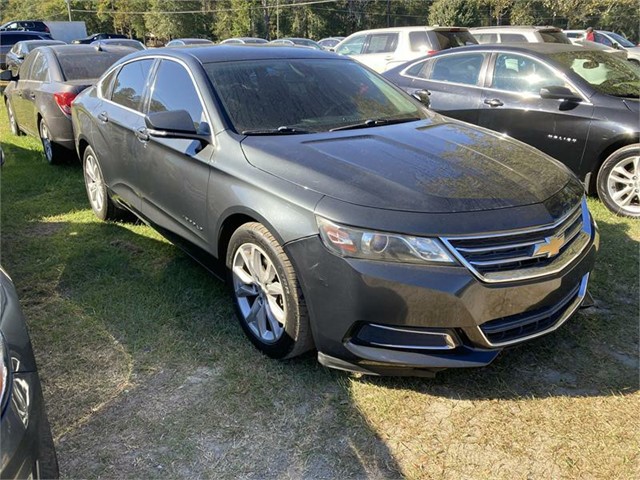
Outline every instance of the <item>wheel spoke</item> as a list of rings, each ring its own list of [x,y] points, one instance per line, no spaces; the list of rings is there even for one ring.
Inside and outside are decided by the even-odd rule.
[[[631,204],[632,199],[638,196],[637,193],[634,192],[630,194],[620,202],[618,203],[622,206],[627,206]]]
[[[634,183],[634,182],[631,178],[619,176],[617,172],[613,171],[610,176],[609,179],[615,183],[617,183],[625,185],[630,185]]]
[[[632,186],[628,186],[616,192],[612,195],[613,200],[619,203],[618,201],[623,197],[628,194],[629,194],[633,191],[633,187]]]
[[[256,299],[253,303],[250,310],[248,316],[247,314],[246,320],[247,324],[255,327],[258,317],[259,311],[261,310],[261,306],[258,300]]]
[[[257,296],[258,292],[256,286],[253,284],[243,284],[245,285],[240,285],[236,288],[235,292],[238,297],[248,297]],[[234,274],[236,270],[234,268]]]
[[[279,282],[275,282],[268,284],[266,287],[266,292],[271,296],[280,296],[284,294],[284,292],[282,286]]]
[[[614,172],[619,175],[626,178],[628,180],[632,180],[633,174],[634,173],[630,172],[622,166],[620,165],[619,165],[612,169],[612,177]]]
[[[257,321],[257,325],[260,337],[263,339],[269,339],[269,336],[267,328],[267,316],[265,304],[260,302],[259,309],[256,315]],[[259,303],[257,300],[256,303]]]
[[[243,261],[250,274],[252,278],[252,282],[255,282],[259,280],[259,278],[254,270],[253,263],[252,259],[254,251],[252,250],[247,251],[241,247],[239,251]],[[249,283],[248,281],[244,283]]]
[[[281,335],[283,328],[283,324],[276,316],[271,307],[270,303],[267,304],[265,309],[266,317],[269,323],[272,332],[275,338],[277,338]]]
[[[284,325],[285,319],[285,314],[276,301],[273,297],[268,297],[268,304],[270,313],[272,314],[275,320]]]
[[[241,282],[246,285],[254,285],[254,280],[252,276],[245,270],[243,266],[234,266],[232,270],[234,274],[238,279]]]

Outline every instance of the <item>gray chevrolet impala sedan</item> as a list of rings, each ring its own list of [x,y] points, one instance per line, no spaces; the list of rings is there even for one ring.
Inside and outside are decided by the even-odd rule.
[[[585,203],[582,185],[561,163],[516,140],[436,114],[358,62],[326,52],[293,47],[226,46],[161,49],[129,55],[108,70],[96,84],[78,96],[71,106],[76,146],[82,160],[89,203],[100,220],[116,219],[125,211],[133,212],[213,272],[227,279],[240,324],[253,345],[272,358],[290,358],[315,348],[320,362],[330,367],[372,374],[430,375],[444,368],[487,366],[504,347],[524,342],[559,329],[583,303],[598,247],[598,232]]]

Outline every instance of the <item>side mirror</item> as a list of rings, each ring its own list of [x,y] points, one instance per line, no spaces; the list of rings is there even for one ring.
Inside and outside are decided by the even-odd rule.
[[[17,79],[17,75],[14,75],[11,70],[5,70],[0,72],[0,80],[5,81],[11,81],[15,79]]]
[[[176,138],[197,140],[207,143],[211,143],[211,139],[209,135],[199,134],[196,129],[192,118],[186,110],[175,110],[173,111],[167,111],[151,113],[145,117],[145,123],[150,136],[165,138]]]
[[[412,96],[419,101],[428,108],[430,107],[430,100],[429,96],[432,94],[429,91],[422,89],[414,92],[413,92]]]
[[[578,96],[572,91],[569,88],[561,86],[550,86],[546,87],[542,87],[539,92],[540,97],[546,99],[562,100],[570,102],[578,102],[582,101],[582,98]]]

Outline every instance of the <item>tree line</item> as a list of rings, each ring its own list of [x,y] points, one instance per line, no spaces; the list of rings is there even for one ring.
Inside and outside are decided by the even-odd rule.
[[[186,37],[202,37],[219,40],[235,36],[254,36],[269,39],[291,36],[318,39],[329,36],[346,36],[358,30],[391,26],[426,25],[459,26],[512,25],[552,25],[564,28],[584,28],[588,26],[619,32],[637,43],[640,20],[638,0],[0,0],[1,22],[22,19],[63,20],[81,20],[86,23],[88,32],[115,32],[161,44],[173,38]]]

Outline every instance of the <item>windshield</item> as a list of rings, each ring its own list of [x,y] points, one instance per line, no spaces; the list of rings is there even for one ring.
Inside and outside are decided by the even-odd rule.
[[[365,126],[426,118],[424,110],[405,95],[376,74],[369,71],[357,63],[338,59],[268,59],[204,64],[205,69],[231,120],[236,131],[256,134],[265,133],[305,133],[326,131],[337,128],[343,128],[368,122]]]
[[[620,35],[616,33],[611,32],[607,32],[607,35],[616,42],[623,47],[634,47],[635,45],[627,39]]]
[[[109,52],[101,52],[97,55],[89,54],[85,51],[71,54],[68,53],[56,55],[63,74],[64,78],[68,81],[90,79],[97,79],[112,65],[121,58],[133,50],[127,49],[121,53]]]
[[[598,91],[605,94],[622,97],[639,98],[640,94],[640,70],[629,62],[618,59],[605,52],[588,50],[561,52],[550,55],[555,61],[570,69],[578,75]]]

